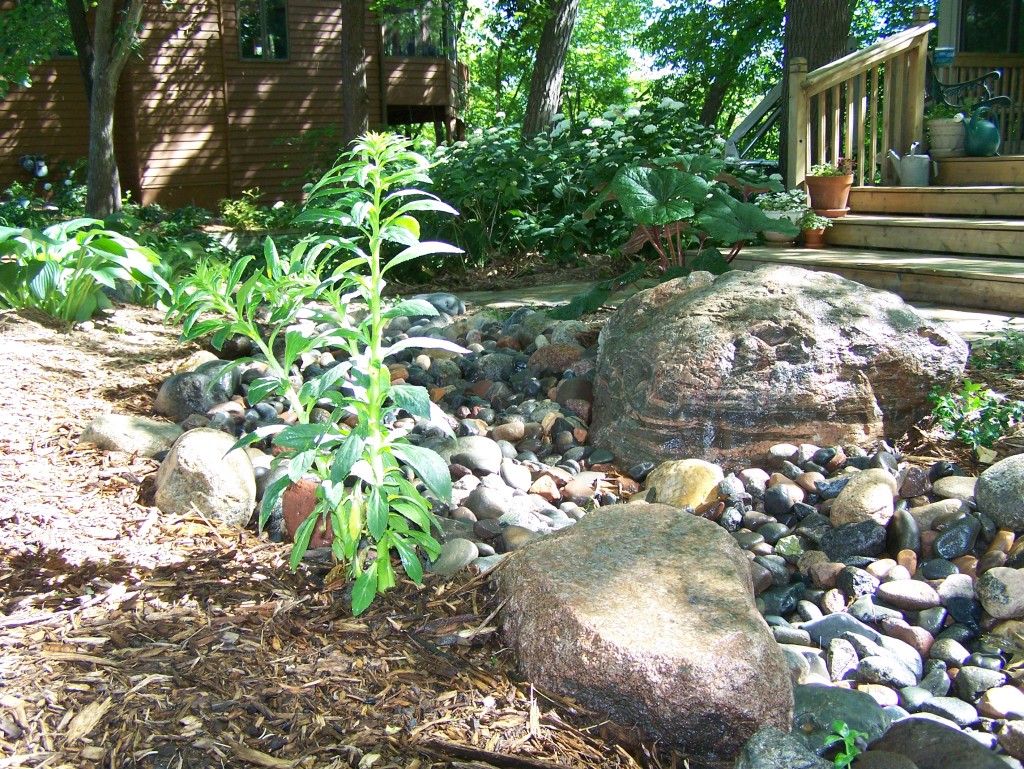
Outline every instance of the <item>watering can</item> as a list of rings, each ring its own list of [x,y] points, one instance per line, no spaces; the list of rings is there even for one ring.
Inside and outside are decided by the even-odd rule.
[[[901,158],[894,150],[890,149],[888,154],[896,170],[901,186],[916,187],[929,186],[930,172],[934,169],[937,174],[937,166],[928,154],[917,154],[919,143],[915,142],[911,147],[911,152]]]
[[[965,120],[965,132],[964,147],[966,155],[974,157],[987,157],[996,155],[1002,139],[996,121],[997,117],[993,110],[986,106],[979,106],[973,113],[970,119]],[[982,119],[982,113],[988,113],[993,120]]]

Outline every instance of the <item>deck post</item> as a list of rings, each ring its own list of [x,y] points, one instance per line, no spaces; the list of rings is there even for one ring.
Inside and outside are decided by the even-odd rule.
[[[805,58],[795,57],[788,66],[787,141],[785,180],[789,187],[802,188],[807,170],[807,145],[809,130],[809,115],[808,102],[803,85],[808,71],[808,63]]]
[[[916,47],[910,51],[908,71],[908,90],[906,94],[906,111],[903,124],[905,133],[903,150],[908,151],[913,142],[924,142],[924,111],[927,82],[926,70],[928,50],[928,35],[922,35]],[[919,26],[929,23],[930,12],[928,6],[918,6],[914,13],[914,25]]]

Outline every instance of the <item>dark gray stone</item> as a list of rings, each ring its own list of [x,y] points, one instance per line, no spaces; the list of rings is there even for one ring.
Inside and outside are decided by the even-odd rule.
[[[954,681],[955,691],[960,698],[971,703],[977,703],[981,696],[988,690],[1005,684],[1007,677],[1004,673],[973,666],[963,666],[959,671]]]
[[[846,524],[825,533],[821,540],[820,546],[832,561],[843,562],[853,556],[877,556],[885,550],[887,532],[885,527],[873,521],[869,520],[853,524]]]
[[[894,724],[882,738],[872,744],[872,749],[888,751],[903,755],[912,760],[921,769],[950,769],[954,767],[968,769],[1006,769],[1006,765],[999,757],[964,733],[924,717],[912,716]]]
[[[933,550],[937,556],[951,560],[970,553],[973,548],[981,528],[979,520],[974,516],[966,515],[948,528],[940,533],[933,543]]]
[[[843,720],[849,726],[868,735],[867,742],[871,742],[884,734],[890,725],[890,720],[873,698],[863,692],[816,684],[794,686],[794,703],[793,734],[811,750],[821,754],[826,739],[832,731],[832,721]]]
[[[833,769],[833,762],[822,759],[795,737],[774,727],[764,727],[757,732],[742,749],[734,765],[734,769]]]

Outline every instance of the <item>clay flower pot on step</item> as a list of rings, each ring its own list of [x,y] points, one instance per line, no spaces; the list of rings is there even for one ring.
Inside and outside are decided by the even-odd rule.
[[[826,245],[825,236],[825,228],[804,229],[802,232],[804,246],[810,248],[821,248]]]
[[[833,218],[844,216],[849,212],[848,201],[854,177],[852,173],[841,175],[815,176],[807,176],[805,180],[810,198],[811,207],[817,214]]]

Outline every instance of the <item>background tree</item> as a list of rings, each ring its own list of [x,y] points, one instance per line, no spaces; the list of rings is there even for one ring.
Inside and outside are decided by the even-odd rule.
[[[5,98],[13,87],[31,87],[31,68],[51,58],[56,52],[71,47],[71,33],[63,0],[37,0],[33,2],[21,2],[11,9],[0,14],[0,99]]]
[[[728,134],[737,116],[742,114],[778,81],[781,74],[780,62],[782,43],[779,34],[783,19],[783,0],[679,0],[659,10],[640,39],[641,47],[652,56],[654,65],[666,73],[656,82],[653,93],[658,96],[670,96],[686,103],[688,116]]]
[[[550,9],[539,40],[523,125],[523,135],[532,135],[548,127],[560,106],[562,84],[566,59],[581,0],[551,0]]]
[[[344,113],[342,134],[343,144],[347,145],[368,130],[369,122],[369,99],[366,75],[366,60],[364,42],[364,34],[367,10],[367,0],[343,0],[342,5],[342,25],[341,40],[343,109]]]

